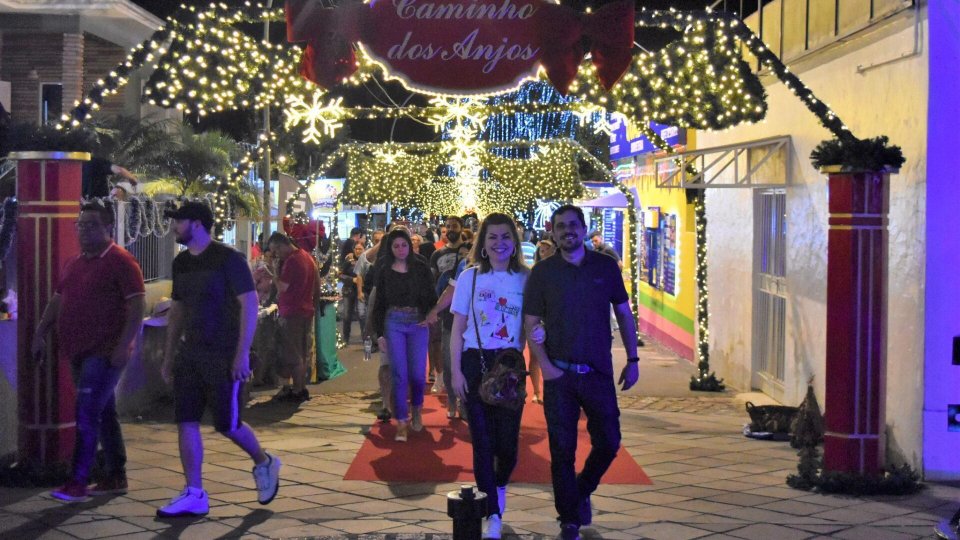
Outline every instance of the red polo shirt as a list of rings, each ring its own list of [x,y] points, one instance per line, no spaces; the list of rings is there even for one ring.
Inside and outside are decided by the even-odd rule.
[[[111,242],[107,248],[97,256],[87,257],[81,254],[68,261],[64,268],[59,284],[55,290],[61,297],[58,329],[60,353],[75,361],[92,356],[110,356],[115,348],[122,332],[126,317],[126,303],[129,298],[145,294],[144,283],[140,267],[135,258],[123,248]]]
[[[279,280],[284,283],[289,285],[287,290],[278,294],[278,308],[280,317],[309,317],[314,315],[315,311],[313,297],[315,282],[317,275],[317,269],[313,259],[307,252],[301,249],[297,249],[288,257],[284,260]]]

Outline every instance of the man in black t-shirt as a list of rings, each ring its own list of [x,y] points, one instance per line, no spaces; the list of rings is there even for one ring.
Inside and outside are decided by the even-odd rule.
[[[122,177],[130,182],[132,186],[136,186],[138,182],[137,178],[128,170],[105,159],[100,157],[94,157],[90,160],[82,164],[82,198],[103,197],[109,195],[110,189],[108,181],[108,177],[112,175],[117,175]]]
[[[613,372],[609,310],[613,304],[628,360],[619,377],[624,392],[638,381],[637,333],[630,305],[617,262],[608,256],[584,248],[586,225],[582,210],[576,206],[563,205],[552,215],[553,237],[559,244],[560,254],[542,260],[532,269],[524,291],[524,320],[526,335],[530,336],[537,325],[544,324],[547,336],[544,344],[528,340],[531,356],[539,362],[543,377],[544,407],[551,454],[551,468],[555,504],[561,525],[561,538],[569,540],[579,539],[579,526],[591,524],[592,517],[589,497],[616,456],[620,445],[619,411]],[[576,475],[575,460],[581,408],[586,415],[592,447],[582,471]]]
[[[186,485],[183,491],[157,512],[158,517],[169,517],[205,515],[209,510],[208,494],[203,490],[201,474],[203,448],[199,423],[206,408],[212,408],[215,428],[249,454],[254,461],[253,474],[260,504],[269,504],[278,491],[280,462],[278,458],[263,451],[251,427],[241,420],[243,385],[251,376],[249,352],[256,324],[258,300],[252,276],[243,256],[231,248],[211,239],[210,233],[213,223],[213,212],[203,203],[187,202],[178,209],[166,212],[166,216],[173,219],[177,242],[187,246],[173,261],[173,287],[162,373],[163,379],[174,386],[175,412]]]
[[[460,217],[450,215],[445,222],[446,236],[446,245],[432,254],[430,260],[430,266],[436,281],[436,293],[438,297],[443,296],[451,278],[455,278],[456,270],[461,260],[468,258],[471,245],[464,242],[462,237],[463,221]],[[452,418],[457,402],[457,397],[453,389],[450,371],[451,362],[449,346],[453,317],[449,310],[449,299],[445,305],[431,311],[439,314],[439,323],[431,325],[431,338],[430,349],[436,359],[431,362],[440,377],[438,382],[434,388],[434,392],[446,391],[448,399],[448,417]],[[439,362],[435,356],[439,352]],[[446,298],[452,299],[451,293]]]

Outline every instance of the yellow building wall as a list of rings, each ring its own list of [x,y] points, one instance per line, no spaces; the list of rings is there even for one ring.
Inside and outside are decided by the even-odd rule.
[[[661,227],[665,225],[664,216],[671,214],[676,216],[675,296],[645,283],[643,274],[639,282],[639,330],[687,360],[693,361],[695,357],[696,285],[696,244],[693,205],[687,203],[685,190],[657,188],[651,161],[643,162],[644,156],[639,156],[634,166],[633,174],[623,180],[627,185],[637,190],[639,197],[638,205],[643,216],[637,216],[644,229],[638,232],[638,254],[643,252],[645,228],[651,223],[650,207],[660,207]],[[639,264],[639,257],[632,257],[628,264]]]

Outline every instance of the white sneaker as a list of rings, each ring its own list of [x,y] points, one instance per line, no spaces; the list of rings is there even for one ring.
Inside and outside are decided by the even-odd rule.
[[[209,511],[209,501],[207,493],[202,489],[189,487],[185,487],[183,491],[177,496],[172,499],[167,505],[157,510],[156,515],[163,518],[172,517],[195,516],[201,516],[206,515]]]
[[[499,540],[501,537],[502,523],[502,519],[500,515],[494,514],[487,517],[484,521],[482,538],[485,539]]]
[[[445,386],[442,378],[438,377],[435,382],[432,388],[432,393],[439,394],[445,392]]]
[[[499,487],[498,485],[497,490],[498,503],[501,517],[506,511],[506,486]]]
[[[277,494],[279,486],[279,472],[281,465],[280,459],[266,452],[267,461],[259,465],[255,465],[252,470],[258,493],[258,502],[263,505],[269,504]]]

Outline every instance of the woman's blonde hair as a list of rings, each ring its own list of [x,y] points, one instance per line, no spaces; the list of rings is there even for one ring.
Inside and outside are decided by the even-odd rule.
[[[511,272],[524,272],[528,271],[523,258],[519,235],[514,220],[506,214],[497,212],[487,215],[481,223],[478,233],[475,235],[470,257],[472,264],[479,267],[477,272],[482,273],[490,272],[492,268],[489,257],[485,255],[485,243],[488,230],[491,225],[508,225],[514,242],[514,249],[507,268]]]

